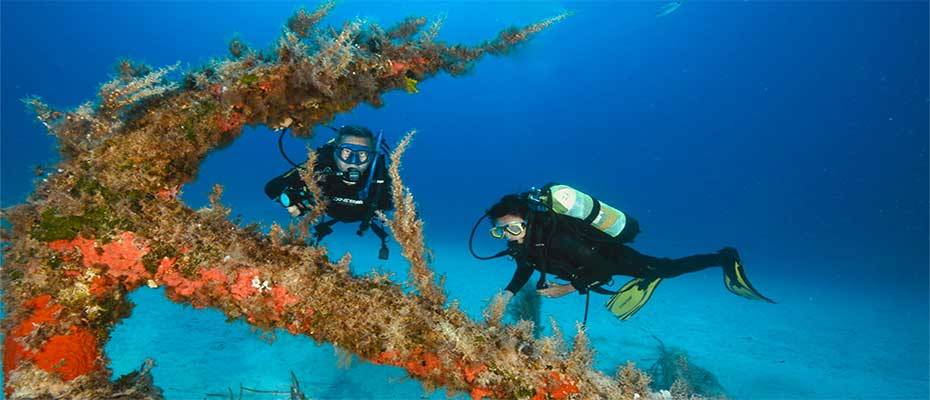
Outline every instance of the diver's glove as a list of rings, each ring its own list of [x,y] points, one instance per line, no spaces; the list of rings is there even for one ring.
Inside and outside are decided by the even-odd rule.
[[[556,298],[561,297],[576,291],[576,288],[570,284],[554,284],[544,289],[537,289],[537,293],[543,296],[552,298]]]

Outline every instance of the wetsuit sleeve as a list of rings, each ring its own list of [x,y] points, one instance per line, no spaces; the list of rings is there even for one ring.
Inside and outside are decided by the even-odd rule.
[[[516,269],[511,280],[506,287],[505,290],[515,294],[528,282],[534,270],[529,261],[524,259],[525,260],[518,260]]]
[[[265,184],[264,190],[268,198],[276,201],[288,186],[288,178],[289,174],[293,173],[293,168],[287,172],[281,175],[274,178]]]
[[[265,186],[264,190],[269,199],[278,201],[282,194],[287,194],[292,200],[299,200],[303,198],[302,192],[305,186],[297,168],[292,169],[268,182]]]

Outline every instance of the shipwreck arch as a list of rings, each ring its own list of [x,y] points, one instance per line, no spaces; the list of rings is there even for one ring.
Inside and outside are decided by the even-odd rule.
[[[209,208],[194,210],[177,199],[177,189],[195,174],[207,153],[236,139],[245,125],[263,125],[308,137],[314,127],[364,102],[379,107],[382,93],[397,89],[416,92],[418,82],[442,72],[459,76],[485,55],[500,55],[566,16],[562,15],[526,27],[504,30],[494,39],[476,46],[449,45],[435,40],[440,24],[413,17],[387,29],[353,20],[336,29],[317,28],[334,4],[327,2],[315,10],[295,13],[272,52],[255,51],[234,40],[230,45],[230,57],[184,74],[179,80],[167,79],[174,66],[157,70],[124,61],[118,78],[101,86],[98,100],[69,111],[54,110],[35,97],[29,101],[40,121],[58,138],[63,159],[56,172],[37,188],[26,203],[3,212],[12,227],[7,233],[2,280],[5,307],[3,355],[4,389],[8,398],[162,398],[147,369],[112,381],[104,346],[114,325],[132,312],[126,294],[143,285],[163,288],[170,299],[196,307],[209,307],[261,329],[281,329],[334,345],[375,363],[399,366],[426,385],[471,393],[472,398],[621,398],[648,391],[636,370],[626,367],[618,381],[593,370],[584,332],[580,332],[569,353],[558,335],[537,341],[529,324],[501,325],[502,302],[491,305],[484,321],[473,321],[448,300],[428,265],[413,197],[400,180],[401,158],[412,136],[406,136],[391,155],[396,211],[388,223],[410,267],[411,294],[383,274],[351,275],[345,259],[331,264],[324,248],[305,246],[301,231],[310,221],[292,228],[276,227],[268,234],[233,224],[221,200],[222,188],[216,188]]]

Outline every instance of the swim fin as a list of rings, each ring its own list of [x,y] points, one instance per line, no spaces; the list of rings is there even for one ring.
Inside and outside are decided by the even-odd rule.
[[[636,278],[626,283],[607,303],[606,307],[616,316],[621,320],[626,320],[642,308],[649,299],[660,282],[663,278]]]
[[[762,300],[771,303],[776,303],[763,295],[759,291],[755,289],[746,277],[743,266],[740,261],[738,253],[735,249],[728,247],[717,252],[724,258],[723,266],[724,280],[726,288],[731,292],[739,296],[752,300]]]

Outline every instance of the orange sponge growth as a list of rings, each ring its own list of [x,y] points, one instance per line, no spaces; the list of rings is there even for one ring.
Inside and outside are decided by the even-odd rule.
[[[409,356],[403,366],[412,375],[418,377],[426,377],[432,374],[441,375],[441,372],[443,365],[436,353],[426,352],[421,349],[418,349]]]
[[[552,371],[544,385],[537,387],[536,395],[533,398],[533,400],[544,400],[548,399],[557,400],[562,400],[567,399],[573,394],[580,393],[578,387],[566,377],[558,372]]]
[[[216,115],[214,123],[217,129],[222,132],[236,131],[242,127],[245,122],[242,114],[236,111],[231,111],[227,117],[221,113]]]
[[[51,249],[61,252],[76,250],[80,252],[85,267],[90,267],[97,264],[103,264],[107,266],[107,275],[116,280],[121,280],[128,290],[132,290],[150,278],[150,274],[145,268],[141,259],[150,251],[141,238],[137,238],[135,234],[127,231],[120,234],[119,238],[98,248],[94,240],[79,236],[71,240],[58,240],[48,244]]]
[[[490,398],[500,397],[495,395],[495,392],[489,389],[481,387],[477,387],[472,389],[470,393],[470,397],[474,400],[481,400],[485,398],[492,397]]]
[[[38,326],[42,324],[53,324],[57,322],[57,314],[61,311],[62,307],[56,304],[50,304],[51,300],[51,295],[45,294],[29,300],[23,305],[23,308],[32,310],[32,314],[27,318],[11,330],[10,336],[21,337],[29,335]]]
[[[482,363],[467,363],[462,360],[456,363],[455,367],[446,367],[436,354],[419,348],[404,356],[396,351],[384,351],[370,361],[379,364],[393,365],[405,368],[413,377],[424,378],[430,377],[443,384],[445,376],[461,376],[469,384],[474,384],[478,375],[488,370],[487,366]],[[493,398],[502,398],[503,394],[489,388],[480,386],[473,386],[469,393],[472,399],[477,400],[488,397]]]
[[[285,287],[281,286],[276,286],[270,289],[271,293],[271,302],[273,305],[275,313],[279,316],[285,311],[285,308],[298,303],[299,299],[295,296],[289,293]]]
[[[410,374],[416,377],[426,377],[432,375],[439,376],[443,375],[442,371],[444,366],[438,356],[434,353],[426,352],[421,347],[404,356],[395,351],[386,351],[381,353],[371,361],[377,364],[384,364],[397,366],[405,368]]]
[[[233,297],[238,301],[243,300],[257,293],[258,289],[252,281],[257,278],[259,274],[258,269],[252,268],[248,268],[240,271],[237,274],[236,282],[231,287],[230,291]]]
[[[72,327],[67,334],[53,336],[34,351],[28,349],[19,340],[34,333],[35,329],[43,325],[59,325],[58,315],[62,308],[59,304],[51,304],[51,295],[45,294],[28,300],[22,308],[33,310],[31,314],[8,332],[3,344],[3,366],[4,376],[8,378],[11,372],[15,370],[24,362],[31,361],[38,367],[48,372],[59,374],[63,380],[68,381],[87,374],[100,368],[98,342],[92,332],[84,328]],[[11,393],[11,388],[7,387],[5,391],[8,397]]]
[[[32,311],[30,315],[8,332],[3,344],[3,368],[4,376],[8,378],[11,371],[15,370],[23,361],[29,360],[34,356],[17,340],[31,334],[35,328],[43,324],[53,324],[57,322],[57,316],[62,307],[56,304],[50,306],[51,296],[47,294],[38,296],[27,301],[23,304],[23,308]],[[9,388],[7,388],[7,396],[9,393]]]
[[[34,358],[35,364],[40,368],[49,372],[57,372],[63,380],[69,381],[98,369],[98,348],[96,338],[91,331],[83,328],[72,327],[69,333],[65,335],[57,335],[52,337],[43,345],[41,350]]]

